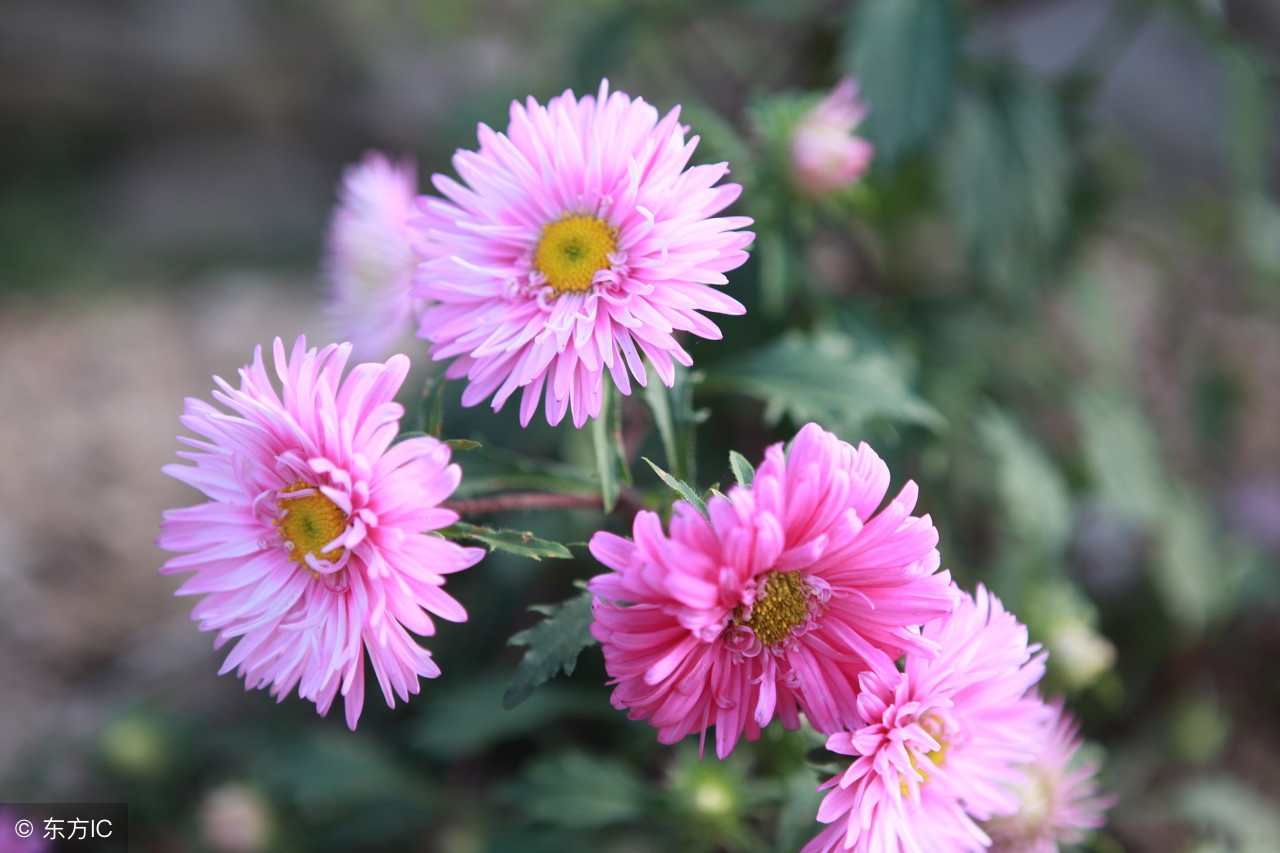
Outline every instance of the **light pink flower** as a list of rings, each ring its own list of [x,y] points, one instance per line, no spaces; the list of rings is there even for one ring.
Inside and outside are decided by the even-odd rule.
[[[984,825],[992,840],[994,853],[1057,853],[1060,844],[1078,844],[1085,840],[1085,831],[1105,825],[1105,812],[1117,802],[1114,797],[1100,794],[1096,777],[1099,769],[1096,763],[1075,761],[1083,742],[1077,723],[1059,700],[1052,703],[1053,718],[1035,760],[1027,769],[1027,777],[1016,789],[1021,804],[1015,814],[994,819]]]
[[[417,190],[414,164],[408,157],[396,163],[379,152],[369,152],[362,161],[345,169],[328,236],[323,267],[330,284],[328,310],[338,330],[340,339],[352,341],[357,358],[383,359],[411,329],[415,303],[410,291],[417,258],[412,248],[408,219],[414,211],[413,203]]]
[[[816,197],[831,194],[847,187],[859,180],[868,168],[874,152],[873,146],[864,139],[853,135],[854,128],[866,117],[866,106],[857,99],[858,85],[852,78],[843,78],[831,93],[801,118],[794,128],[791,141],[791,164],[795,182],[804,193]]]
[[[634,522],[634,541],[601,531],[591,538],[590,551],[613,572],[596,576],[588,586],[595,595],[593,634],[602,642],[607,669],[616,687],[611,702],[634,719],[648,719],[665,744],[716,725],[716,753],[725,758],[743,734],[752,741],[776,715],[788,729],[797,727],[801,710],[819,731],[831,732],[854,723],[858,674],[868,669],[894,678],[894,659],[906,651],[925,656],[938,652],[937,645],[913,627],[951,610],[957,597],[946,572],[938,572],[937,533],[928,517],[911,517],[918,490],[911,482],[877,514],[889,484],[888,468],[868,446],[853,447],[811,423],[800,430],[787,455],[780,444],[769,448],[750,488],[734,487],[708,504],[710,523],[685,501],[676,502],[668,539],[656,514],[642,511]]]
[[[457,488],[461,470],[450,462],[449,447],[430,437],[409,438],[394,445],[403,408],[392,400],[408,369],[408,358],[398,354],[384,364],[361,364],[342,380],[350,344],[308,350],[301,336],[287,358],[281,340],[274,341],[275,373],[283,387],[278,393],[258,348],[252,363],[241,370],[239,390],[218,377],[214,398],[231,412],[188,397],[181,423],[203,438],[179,438],[193,450],[178,453],[195,465],[169,464],[164,472],[204,492],[209,502],[166,512],[157,545],[184,554],[167,560],[160,573],[196,572],[176,593],[204,596],[191,613],[203,630],[217,631],[216,648],[237,639],[220,672],[237,669],[249,688],[267,687],[280,701],[295,688],[325,715],[339,690],[344,695],[347,724],[354,729],[363,705],[365,651],[389,705],[419,691],[418,677],[436,677],[440,670],[411,634],[432,635],[435,627],[426,611],[451,621],[465,621],[465,609],[441,589],[445,575],[473,566],[485,553],[428,534],[458,520],[455,512],[437,506]]]
[[[859,853],[899,853],[903,851],[981,851],[991,843],[976,821],[1017,812],[1018,799],[1012,788],[1026,779],[1023,766],[1036,755],[1050,711],[1032,690],[1044,674],[1044,654],[1027,644],[1027,630],[981,585],[974,600],[966,595],[953,613],[925,626],[922,635],[942,650],[932,660],[908,652],[903,673],[873,671],[862,674],[856,709],[864,724],[829,737],[827,749],[856,757],[846,771],[820,786],[831,789],[820,806],[818,820],[831,825],[807,844],[802,853],[849,850]]]
[[[699,312],[743,314],[744,306],[718,289],[727,282],[724,273],[743,264],[752,234],[736,230],[752,223],[747,217],[714,217],[740,195],[739,184],[714,185],[729,171],[726,163],[686,167],[698,139],[687,140],[676,108],[662,118],[650,104],[609,90],[606,80],[595,98],[566,92],[544,105],[513,102],[506,134],[479,125],[479,151],[458,150],[452,161],[464,184],[437,173],[432,181],[444,198],[422,197],[418,249],[424,260],[417,273],[415,294],[431,304],[422,313],[419,336],[433,341],[430,352],[436,360],[454,358],[446,376],[470,379],[461,401],[472,406],[491,396],[495,411],[517,390],[521,390],[520,422],[527,425],[545,392],[547,421],[555,425],[569,409],[576,427],[600,412],[606,370],[623,394],[630,394],[630,373],[643,386],[649,378],[642,356],[667,386],[674,384],[674,363],[693,363],[674,333],[685,330],[703,338],[720,339],[720,330]]]

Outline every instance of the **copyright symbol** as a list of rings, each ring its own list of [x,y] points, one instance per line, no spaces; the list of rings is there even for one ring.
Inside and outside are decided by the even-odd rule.
[[[18,837],[25,838],[31,836],[34,831],[34,827],[31,821],[24,819],[20,819],[14,826],[14,830]]]

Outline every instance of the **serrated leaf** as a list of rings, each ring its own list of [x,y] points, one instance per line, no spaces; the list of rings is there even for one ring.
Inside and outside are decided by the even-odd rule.
[[[528,647],[517,668],[503,696],[502,705],[508,710],[516,707],[530,697],[536,687],[562,671],[567,675],[573,674],[580,651],[596,641],[589,631],[593,620],[591,608],[593,597],[590,592],[584,591],[579,595],[558,604],[535,606],[529,609],[545,614],[546,618],[531,628],[519,632],[508,639],[508,645]]]
[[[645,456],[641,458],[648,464],[663,482],[675,491],[686,501],[695,507],[704,518],[709,518],[705,502],[690,485],[676,478],[658,466]]]
[[[1030,544],[1043,556],[1053,561],[1060,555],[1071,529],[1072,519],[1072,505],[1066,485],[1059,471],[1023,430],[1005,412],[992,408],[979,417],[977,428],[980,439],[996,463],[999,490],[1004,516],[1013,535]]]
[[[959,35],[953,4],[947,0],[867,0],[854,6],[845,45],[844,68],[862,83],[862,95],[871,108],[861,131],[875,146],[877,159],[888,166],[932,140],[945,123],[953,98]]]
[[[573,556],[566,546],[554,541],[541,539],[526,531],[500,530],[459,522],[435,532],[447,539],[467,539],[481,542],[492,550],[506,552],[540,561],[544,557],[569,559]]]
[[[519,803],[530,818],[562,826],[582,829],[597,828],[639,819],[645,815],[646,786],[637,772],[628,765],[576,751],[555,754],[532,763],[517,790]]]
[[[1102,502],[1122,519],[1135,524],[1153,524],[1161,513],[1169,489],[1152,430],[1140,412],[1129,402],[1112,395],[1089,393],[1078,398],[1076,409],[1082,428],[1083,448]]]
[[[1076,406],[1083,430],[1083,445],[1102,503],[1120,519],[1142,527],[1155,537],[1151,578],[1169,613],[1189,632],[1200,631],[1208,621],[1224,613],[1248,571],[1245,555],[1232,552],[1214,529],[1209,510],[1192,492],[1165,473],[1154,432],[1140,411],[1130,401],[1097,393],[1082,395]]]
[[[736,451],[731,450],[729,454],[730,464],[733,473],[738,485],[745,487],[749,487],[753,481],[754,475],[754,468],[748,460],[741,454]]]
[[[1066,229],[1072,166],[1071,153],[1057,101],[1044,83],[1026,76],[1003,76],[994,78],[961,102],[953,133],[942,153],[942,182],[945,201],[972,261],[980,275],[1008,291],[1035,277]]]
[[[909,389],[905,366],[884,354],[872,351],[858,352],[852,339],[843,333],[826,331],[812,336],[792,331],[765,347],[745,353],[732,363],[710,368],[706,388],[745,394],[765,402],[764,420],[773,425],[786,415],[798,425],[813,421],[848,437],[860,432],[870,420],[879,419],[940,429],[946,422],[936,410]]]

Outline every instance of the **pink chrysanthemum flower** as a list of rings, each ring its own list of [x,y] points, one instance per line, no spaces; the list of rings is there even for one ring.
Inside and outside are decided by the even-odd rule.
[[[527,425],[545,392],[546,417],[554,426],[570,409],[575,427],[600,414],[606,369],[623,395],[630,393],[629,371],[644,386],[648,377],[642,355],[668,387],[674,383],[674,362],[693,363],[673,333],[683,331],[718,340],[721,331],[699,311],[743,314],[743,305],[717,289],[745,259],[752,233],[736,230],[752,223],[748,217],[715,217],[740,195],[739,184],[715,185],[729,170],[726,163],[685,168],[699,139],[686,140],[676,108],[662,118],[648,103],[608,89],[606,80],[595,97],[564,93],[543,106],[530,98],[525,105],[513,102],[506,134],[479,125],[479,151],[458,150],[452,161],[464,184],[437,173],[432,182],[445,198],[420,198],[422,217],[414,221],[421,236],[415,294],[428,302],[417,334],[433,342],[430,351],[436,360],[455,358],[446,376],[470,379],[461,401],[470,406],[492,396],[495,411],[519,388],[521,423]]]
[[[195,465],[168,464],[164,472],[204,492],[211,500],[199,505],[165,512],[158,546],[185,554],[166,561],[161,574],[195,571],[176,594],[205,596],[191,613],[204,630],[217,631],[216,648],[238,638],[219,674],[237,669],[249,689],[266,687],[281,700],[295,688],[325,715],[339,690],[344,695],[347,724],[354,729],[363,705],[365,651],[389,705],[418,691],[418,678],[438,676],[439,668],[411,634],[432,635],[435,628],[427,612],[451,621],[466,621],[465,609],[441,589],[445,575],[473,566],[485,553],[426,533],[455,523],[456,513],[438,506],[459,485],[460,469],[450,463],[449,447],[430,437],[409,438],[393,446],[403,409],[392,400],[408,369],[408,358],[399,354],[384,364],[361,364],[341,379],[351,345],[309,349],[301,336],[287,358],[281,340],[274,341],[275,371],[283,387],[278,394],[258,348],[253,364],[241,369],[239,390],[217,376],[214,397],[232,413],[189,397],[181,422],[204,439],[179,438],[194,450],[178,453]]]
[[[1078,724],[1058,700],[1052,704],[1053,718],[1034,762],[1027,767],[1027,778],[1015,789],[1021,803],[1016,814],[997,818],[984,825],[993,840],[992,850],[996,853],[1057,853],[1060,844],[1078,844],[1085,841],[1085,831],[1099,828],[1105,824],[1105,812],[1115,804],[1116,798],[1100,793],[1097,781],[1098,764],[1091,762],[1076,762],[1076,756],[1083,744]]]
[[[938,572],[937,532],[928,517],[912,517],[917,489],[911,482],[877,515],[889,483],[888,468],[868,446],[853,447],[811,423],[800,431],[786,455],[781,444],[769,448],[750,488],[736,487],[709,502],[709,523],[688,502],[676,501],[669,538],[656,514],[642,511],[634,522],[634,541],[601,531],[591,538],[591,552],[614,572],[596,576],[588,586],[595,595],[593,634],[601,641],[616,708],[627,708],[631,719],[649,719],[665,744],[716,725],[716,754],[725,758],[743,734],[752,741],[776,715],[788,729],[797,727],[801,710],[818,730],[832,732],[854,723],[858,674],[869,669],[889,678],[897,673],[892,660],[906,651],[925,656],[938,652],[936,644],[913,628],[952,609],[956,596],[947,572]]]
[[[394,162],[379,152],[369,152],[360,163],[347,167],[343,178],[327,241],[324,269],[330,284],[328,309],[342,339],[351,341],[358,358],[378,359],[386,357],[397,343],[411,330],[415,301],[410,291],[417,258],[411,244],[411,230],[406,222],[414,211],[414,199],[417,193],[415,169],[411,159]]]
[[[831,93],[800,119],[793,131],[790,150],[792,171],[797,186],[806,194],[817,197],[834,193],[851,185],[861,178],[869,166],[874,152],[872,144],[852,133],[866,116],[866,107],[858,98],[858,85],[852,78],[843,78]]]
[[[942,650],[931,660],[908,652],[903,673],[864,672],[856,708],[864,724],[829,737],[827,749],[855,757],[847,771],[820,786],[831,789],[820,806],[818,820],[832,825],[809,842],[801,853],[851,850],[860,853],[900,853],[904,851],[981,851],[992,842],[975,821],[1016,813],[1019,799],[1012,789],[1026,778],[1022,765],[1036,757],[1050,711],[1032,690],[1043,675],[1045,655],[1027,643],[1027,629],[1003,608],[999,600],[980,586],[975,600],[965,595],[953,614],[925,625],[922,634]]]

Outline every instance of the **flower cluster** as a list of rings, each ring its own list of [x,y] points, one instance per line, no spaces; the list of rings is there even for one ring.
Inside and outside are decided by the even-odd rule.
[[[677,500],[668,530],[654,511],[636,515],[630,539],[601,530],[589,550],[609,570],[591,579],[593,635],[602,645],[614,706],[656,728],[663,744],[714,729],[714,753],[722,758],[776,720],[793,730],[805,719],[849,765],[826,783],[818,820],[827,825],[804,851],[981,851],[1047,853],[1100,825],[1113,800],[1097,793],[1095,764],[1072,765],[1081,744],[1074,721],[1037,692],[1047,657],[991,592],[962,592],[941,567],[937,531],[928,515],[914,515],[918,489],[910,481],[891,498],[889,468],[866,443],[856,447],[810,423],[789,444],[770,446],[754,476],[699,507]],[[414,166],[371,154],[345,174],[326,257],[335,314],[357,348],[383,354],[414,316],[435,360],[452,359],[445,376],[466,379],[464,406],[491,399],[495,411],[520,390],[519,419],[526,426],[540,404],[553,426],[570,413],[575,428],[600,415],[608,380],[624,395],[653,372],[670,387],[678,364],[691,365],[686,335],[715,340],[721,332],[703,313],[740,314],[745,308],[720,289],[746,257],[752,219],[720,215],[740,194],[725,164],[688,166],[696,144],[674,109],[666,115],[601,83],[597,95],[513,103],[506,132],[479,126],[479,149],[454,154],[458,180],[438,174],[431,181],[442,197],[416,197]],[[236,387],[216,376],[215,403],[189,398],[181,422],[197,435],[166,473],[204,493],[207,502],[165,513],[158,545],[175,552],[161,573],[192,573],[177,594],[202,596],[191,615],[223,645],[234,643],[221,668],[282,699],[295,690],[325,714],[340,693],[353,730],[363,709],[367,658],[389,706],[441,671],[414,637],[434,634],[433,616],[463,622],[465,608],[442,590],[446,575],[474,566],[484,554],[434,534],[459,520],[443,503],[461,481],[447,444],[423,435],[398,438],[403,408],[393,400],[410,366],[402,354],[343,373],[354,344],[310,348],[300,336],[289,354],[277,338],[272,372],[258,349]],[[847,79],[795,126],[791,152],[795,181],[814,197],[846,187],[866,170],[872,148],[850,133],[866,112]]]
[[[752,741],[774,718],[795,729],[802,715],[828,738],[827,749],[853,757],[847,771],[829,781],[818,819],[829,825],[804,850],[894,853],[901,850],[979,851],[999,840],[1004,850],[1032,851],[1022,839],[1040,839],[1049,846],[1099,824],[1109,801],[1096,795],[1092,780],[1096,768],[1068,771],[1075,730],[1036,693],[1047,655],[1028,643],[1027,630],[982,586],[974,597],[959,591],[939,565],[937,534],[928,517],[911,516],[917,493],[912,483],[880,510],[889,482],[888,469],[868,446],[851,446],[812,423],[800,430],[787,453],[779,444],[768,449],[752,483],[711,499],[705,519],[688,502],[676,502],[668,535],[655,514],[642,511],[635,520],[632,540],[601,531],[590,540],[592,554],[611,571],[593,578],[588,587],[595,594],[593,634],[601,642],[617,708],[656,727],[664,744],[715,725],[716,754],[723,759],[743,736]]]

